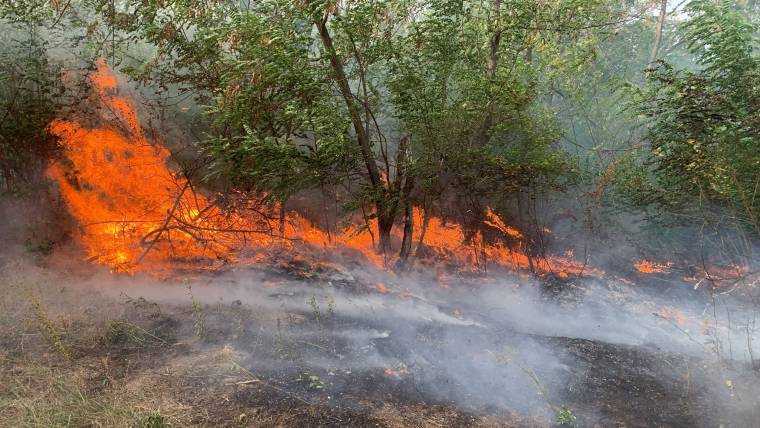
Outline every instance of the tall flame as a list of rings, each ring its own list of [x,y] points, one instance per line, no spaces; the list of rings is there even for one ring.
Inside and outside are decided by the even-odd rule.
[[[121,125],[122,129],[114,125],[90,128],[74,121],[57,120],[50,124],[50,130],[60,138],[66,158],[64,162],[51,164],[47,174],[57,181],[62,196],[70,212],[80,225],[80,232],[77,237],[93,260],[119,271],[132,271],[138,263],[155,268],[159,264],[180,260],[225,260],[231,257],[231,249],[241,244],[242,232],[256,235],[257,244],[271,244],[273,240],[267,233],[253,233],[271,229],[270,225],[223,213],[205,197],[192,191],[190,181],[166,167],[171,154],[166,148],[150,143],[143,134],[135,109],[130,100],[117,94],[117,78],[103,61],[98,61],[96,71],[90,78],[105,113],[110,113],[117,119],[111,123]]]

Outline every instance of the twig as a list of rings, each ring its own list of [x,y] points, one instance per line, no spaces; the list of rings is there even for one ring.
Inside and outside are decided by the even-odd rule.
[[[174,212],[180,204],[182,197],[184,193],[189,186],[189,181],[187,181],[180,192],[177,196],[172,207],[167,214],[167,216],[162,226],[156,236],[138,258],[135,264],[139,264],[160,238],[163,231],[165,231],[172,217]]]

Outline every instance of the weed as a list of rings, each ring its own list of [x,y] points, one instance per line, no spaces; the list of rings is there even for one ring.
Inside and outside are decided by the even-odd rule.
[[[232,304],[230,308],[230,312],[233,324],[233,338],[238,339],[246,335],[246,320],[248,317],[245,309],[242,308],[242,304],[239,300],[235,300]]]
[[[333,295],[329,296],[327,300],[328,309],[328,314],[332,319],[335,315],[335,300],[333,296],[331,296]]]
[[[31,295],[29,299],[31,307],[35,317],[36,325],[42,335],[49,345],[60,355],[67,359],[71,358],[71,349],[62,341],[62,334],[57,326],[49,317],[45,309],[37,296]]]
[[[194,334],[200,339],[205,339],[207,334],[206,325],[206,315],[203,309],[202,303],[195,298],[190,291],[190,288],[188,288],[188,292],[191,298],[191,305],[193,313],[193,320]]]
[[[139,428],[161,428],[168,427],[166,420],[159,412],[153,412],[142,418],[138,423]]]
[[[141,327],[130,322],[118,320],[109,320],[107,324],[107,329],[104,338],[107,343],[113,345],[127,345],[146,346],[158,342],[161,344],[166,344],[165,340],[153,334]]]
[[[122,384],[117,383],[106,388],[94,388],[89,379],[88,371],[74,366],[63,368],[53,368],[33,363],[29,363],[16,368],[12,377],[0,387],[0,427],[135,427],[156,428],[174,425],[187,426],[192,416],[184,406],[162,407],[160,411],[153,406],[173,392],[165,385],[158,385],[159,389],[147,386],[133,391]]]
[[[557,425],[562,426],[575,426],[577,418],[568,407],[562,406],[556,413],[555,417],[555,421]]]
[[[54,242],[50,240],[32,241],[31,239],[27,239],[24,244],[25,250],[30,253],[36,253],[45,256],[49,255],[52,253]]]
[[[155,318],[159,318],[162,314],[161,309],[158,303],[148,301],[148,300],[143,297],[133,298],[129,296],[124,293],[121,294],[125,297],[125,303],[132,305],[136,309],[141,311],[148,312],[150,317]]]
[[[315,295],[312,295],[308,302],[308,303],[311,308],[313,317],[315,321],[320,325],[322,321],[322,317],[318,302]]]
[[[287,360],[296,358],[293,345],[292,340],[289,339],[287,335],[283,333],[281,320],[277,317],[276,324],[276,332],[274,336],[274,346],[275,352],[279,355],[281,359]]]
[[[312,315],[317,325],[319,332],[319,341],[325,344],[329,341],[328,336],[325,324],[327,320],[323,315],[318,302],[315,295],[312,295],[308,302],[309,306],[310,306],[312,311]],[[331,316],[333,312],[333,308],[329,300],[328,302],[328,314]]]
[[[313,390],[321,390],[325,388],[325,384],[319,376],[313,374],[307,373],[301,373],[297,379],[297,381],[305,385],[308,389]]]
[[[113,320],[108,320],[106,327],[106,333],[104,338],[107,343],[114,345],[119,344],[132,343],[141,344],[144,342],[144,338],[140,335],[135,326],[129,323]]]

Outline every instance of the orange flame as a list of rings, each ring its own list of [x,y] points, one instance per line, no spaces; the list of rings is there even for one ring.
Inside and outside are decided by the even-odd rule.
[[[647,260],[641,260],[634,263],[635,269],[641,273],[649,274],[660,273],[665,273],[669,271],[673,264],[672,262],[661,263],[657,263]]]
[[[297,213],[287,213],[282,232],[276,219],[243,215],[244,210],[223,211],[209,197],[196,193],[187,178],[169,169],[170,152],[155,141],[148,141],[143,132],[135,108],[129,99],[118,94],[118,79],[102,59],[90,79],[104,114],[101,126],[89,127],[75,121],[57,120],[50,124],[50,130],[61,139],[66,160],[51,165],[47,172],[59,185],[61,195],[70,213],[81,227],[75,239],[87,250],[89,259],[121,272],[154,271],[186,266],[214,268],[220,264],[234,261],[239,249],[268,249],[275,245],[293,249],[295,241],[302,241],[314,248],[339,249],[361,254],[374,266],[385,267],[390,261],[377,252],[372,231],[377,230],[375,220],[363,228],[352,225],[336,235],[329,235]],[[596,272],[568,257],[529,258],[518,244],[513,247],[501,242],[487,243],[479,232],[468,238],[462,226],[431,216],[423,230],[423,211],[416,207],[413,212],[415,227],[413,239],[433,261],[470,269],[485,267],[489,264],[511,269],[533,268],[538,273],[554,273],[560,276]],[[496,213],[487,209],[485,224],[499,231],[512,241],[522,241],[522,233],[504,222]],[[397,227],[392,236],[398,243],[403,238]],[[277,207],[270,207],[270,212],[278,212]]]
[[[231,258],[230,249],[241,243],[239,234],[221,231],[257,230],[262,227],[238,216],[226,216],[205,197],[191,192],[188,180],[166,167],[170,152],[161,146],[150,144],[144,136],[132,103],[127,99],[117,95],[117,80],[104,61],[99,61],[91,81],[106,113],[110,112],[125,129],[106,126],[90,128],[73,121],[57,120],[50,124],[50,130],[61,139],[67,161],[51,165],[47,172],[58,183],[61,194],[70,212],[82,228],[77,238],[87,250],[91,260],[110,266],[113,270],[131,272],[138,263],[155,266],[174,260],[222,260]],[[260,232],[256,238],[270,243],[273,239]]]

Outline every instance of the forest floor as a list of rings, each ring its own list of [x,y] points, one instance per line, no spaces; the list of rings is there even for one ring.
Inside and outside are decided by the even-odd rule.
[[[31,268],[25,257],[5,259],[0,289],[0,426],[386,426],[723,426],[759,426],[760,410],[739,384],[758,384],[757,372],[747,369],[735,370],[718,398],[711,378],[724,382],[728,368],[700,357],[666,351],[654,345],[635,346],[528,332],[489,321],[488,315],[479,314],[476,322],[452,323],[434,314],[394,323],[347,310],[342,300],[375,300],[376,291],[349,277],[319,276],[308,278],[285,271],[247,271],[235,278],[250,278],[263,291],[249,300],[235,298],[237,294],[213,296],[203,288],[187,288],[188,281],[171,281],[131,289],[128,281],[110,285],[108,276],[84,276],[36,263]],[[383,294],[381,308],[402,307],[410,298]],[[438,305],[442,312],[478,313],[464,302],[455,309]],[[349,338],[361,331],[375,333],[362,340]],[[554,359],[544,361],[540,349],[551,349]],[[484,399],[509,391],[498,404]],[[415,315],[429,308],[418,301]],[[522,347],[517,353],[509,353],[509,346]],[[209,276],[212,282],[232,282]],[[514,371],[501,371],[501,365],[512,367]],[[557,377],[551,365],[564,373]],[[397,319],[401,311],[388,316]]]

